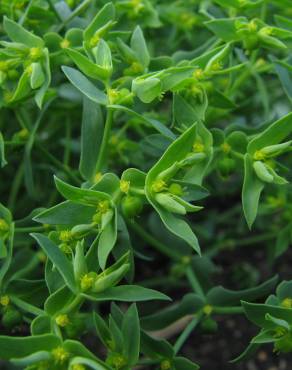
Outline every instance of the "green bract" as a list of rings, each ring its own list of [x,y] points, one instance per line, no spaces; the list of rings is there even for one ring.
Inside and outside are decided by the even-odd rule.
[[[292,353],[292,286],[290,270],[292,231],[291,153],[292,149],[292,19],[292,6],[288,0],[112,0],[0,0],[0,196],[0,368],[32,370],[168,370],[227,369],[230,359],[234,370],[252,366],[248,359],[264,344],[268,345],[255,361],[266,359],[262,365],[282,369],[282,357]],[[254,332],[253,326],[259,327],[259,333],[250,339],[246,333]]]

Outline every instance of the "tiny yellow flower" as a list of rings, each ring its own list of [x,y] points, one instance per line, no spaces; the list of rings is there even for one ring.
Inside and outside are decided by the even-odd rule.
[[[210,315],[212,313],[213,309],[213,308],[212,306],[207,304],[207,306],[206,304],[203,308],[203,313],[206,315]]]
[[[110,103],[113,104],[114,104],[119,97],[120,94],[118,90],[116,89],[108,89],[107,93],[109,98]]]
[[[191,257],[189,256],[184,256],[181,258],[181,262],[185,265],[188,265],[191,261]]]
[[[0,297],[0,303],[1,305],[6,307],[7,306],[9,305],[10,301],[10,299],[8,295],[4,295]]]
[[[67,314],[61,314],[56,317],[55,321],[58,326],[63,327],[67,326],[70,322]]]
[[[63,49],[69,48],[70,47],[70,43],[69,40],[65,39],[63,39],[60,43],[60,47]]]
[[[6,61],[0,61],[0,71],[5,72],[7,72],[9,69],[9,63]]]
[[[75,364],[72,366],[72,370],[85,370],[86,369],[84,365],[80,364]]]
[[[42,55],[42,49],[39,47],[32,47],[29,52],[29,57],[33,60],[38,60]]]
[[[9,226],[7,222],[2,218],[0,218],[0,232],[5,232],[9,230]]]
[[[249,30],[249,31],[253,32],[257,31],[258,27],[255,21],[256,20],[253,20],[249,22],[247,26]]]
[[[281,306],[285,308],[292,308],[292,298],[286,297],[288,298],[286,298],[281,302]]]
[[[73,238],[72,232],[69,230],[62,230],[59,235],[59,240],[65,243],[70,242]]]
[[[121,192],[125,193],[127,194],[129,190],[130,186],[130,181],[125,180],[121,180],[120,183],[120,188]]]
[[[89,45],[92,49],[93,48],[97,45],[100,40],[100,37],[98,33],[97,33],[90,39],[89,44]]]
[[[257,152],[256,150],[253,156],[253,159],[259,161],[263,160],[265,159],[265,155],[261,150],[257,150]]]
[[[230,152],[231,148],[231,146],[226,142],[224,142],[221,146],[222,151],[226,154],[228,154]]]
[[[222,62],[218,61],[216,61],[216,62],[212,64],[212,70],[215,71],[221,70],[223,67]]]
[[[94,183],[98,183],[101,179],[103,175],[102,174],[101,172],[97,172],[94,176],[94,180],[93,178]]]
[[[67,361],[69,357],[69,353],[63,348],[61,347],[56,347],[52,352],[52,354],[56,363],[60,363],[62,364]]]
[[[86,291],[90,289],[93,286],[94,282],[94,277],[89,275],[90,274],[85,274],[85,275],[81,277],[80,282],[80,286],[82,291]]]
[[[286,332],[287,332],[285,328],[281,327],[277,327],[275,330],[275,332],[273,336],[276,338],[282,337],[282,336],[286,334]]]
[[[196,141],[193,145],[193,152],[197,153],[201,153],[204,152],[204,148],[205,150],[204,144],[200,143],[202,142]]]
[[[166,189],[166,185],[165,181],[161,179],[158,179],[153,182],[151,187],[152,191],[157,193],[162,191]]]
[[[29,131],[25,128],[21,129],[17,134],[17,136],[21,139],[26,140],[29,136]]]
[[[204,73],[202,69],[200,68],[196,69],[193,73],[193,77],[198,80],[202,79],[204,75]]]
[[[160,364],[160,369],[162,370],[166,370],[171,369],[171,362],[168,360],[163,360]]]
[[[109,209],[111,207],[109,207],[110,205],[108,200],[103,200],[105,201],[100,201],[98,204],[98,211],[102,214],[106,213]]]
[[[130,67],[131,71],[132,72],[136,74],[142,72],[143,72],[144,68],[141,64],[142,63],[134,62],[133,62]]]

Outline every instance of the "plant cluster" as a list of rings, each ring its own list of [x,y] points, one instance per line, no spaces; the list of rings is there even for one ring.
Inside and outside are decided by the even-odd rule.
[[[289,0],[118,0],[111,2],[100,0],[1,0],[0,5],[0,162],[1,166],[0,243],[0,357],[6,369],[47,370],[108,370],[153,369],[198,370],[195,347],[192,358],[185,355],[184,346],[193,331],[214,333],[218,329],[217,318],[222,315],[243,315],[261,329],[242,354],[233,352],[234,362],[244,361],[263,344],[270,343],[278,354],[292,352],[292,281],[287,273],[280,277],[265,274],[251,263],[235,259],[229,287],[222,287],[223,273],[219,258],[227,253],[231,255],[243,247],[250,248],[247,254],[259,244],[271,271],[284,253],[288,254],[292,238],[292,211],[290,177],[292,139],[291,86],[292,7]]]

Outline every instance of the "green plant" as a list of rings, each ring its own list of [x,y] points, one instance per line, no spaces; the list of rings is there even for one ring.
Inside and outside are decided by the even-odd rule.
[[[291,85],[291,65],[292,7],[288,0],[187,0],[127,0],[108,2],[101,0],[3,0],[0,4],[1,23],[0,32],[0,160],[1,167],[0,242],[0,359],[8,369],[18,367],[28,370],[53,369],[170,369],[179,370],[198,369],[195,348],[193,358],[186,355],[184,345],[194,330],[211,333],[218,331],[217,318],[222,315],[244,315],[262,330],[234,362],[243,361],[265,343],[272,343],[277,353],[292,352],[292,295],[290,275],[267,277],[259,267],[235,257],[241,247],[250,248],[251,259],[258,243],[265,255],[260,261],[274,271],[279,257],[290,250],[292,219],[290,173],[292,140]],[[230,290],[215,282],[222,272],[220,259],[227,255],[234,258]],[[269,294],[276,288],[276,295]]]

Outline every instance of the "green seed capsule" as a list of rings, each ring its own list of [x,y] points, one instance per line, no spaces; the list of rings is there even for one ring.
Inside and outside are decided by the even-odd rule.
[[[264,182],[271,183],[273,182],[274,178],[270,173],[267,168],[267,167],[263,162],[259,161],[255,161],[253,164],[253,167],[259,179]]]
[[[22,316],[20,312],[14,308],[11,307],[6,310],[2,317],[2,322],[3,326],[7,328],[11,328],[15,326],[21,322],[22,318]]]
[[[143,207],[143,202],[141,198],[141,197],[134,196],[128,195],[122,199],[121,205],[124,216],[128,218],[132,218],[139,214],[142,211]]]
[[[236,163],[234,159],[233,158],[225,157],[219,161],[218,164],[218,168],[222,176],[225,177],[229,176],[235,169]]]

